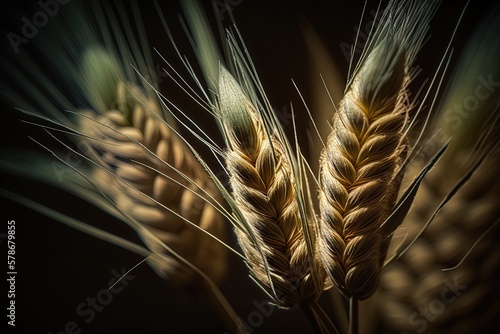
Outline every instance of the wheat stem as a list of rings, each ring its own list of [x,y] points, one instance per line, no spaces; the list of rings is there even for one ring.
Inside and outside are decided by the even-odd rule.
[[[318,302],[319,301],[313,301],[312,303],[311,301],[311,306],[314,311],[321,320],[321,321],[324,325],[327,331],[327,333],[331,333],[336,334],[345,333],[347,332],[343,330],[339,330],[337,326],[337,323],[332,321],[331,319],[326,313]]]
[[[325,330],[321,321],[318,317],[318,315],[314,312],[309,303],[303,303],[302,302],[301,307],[314,332],[320,334],[324,334]]]
[[[351,297],[349,303],[349,311],[350,315],[349,328],[348,334],[358,334],[359,330],[359,301],[356,297]]]
[[[204,279],[200,275],[201,281],[201,285],[196,285],[196,287],[210,304],[217,313],[221,319],[224,323],[226,327],[231,333],[240,334],[248,334],[250,333],[244,323],[240,319],[238,315],[230,303],[221,291],[214,285],[210,282]]]
[[[301,307],[312,328],[315,333],[320,334],[341,334],[336,326],[326,314],[317,301],[312,301],[314,302],[301,303]]]
[[[338,325],[340,333],[347,333],[349,324],[349,321],[347,312],[342,295],[337,289],[330,289],[328,292],[332,306],[333,306],[336,322]]]

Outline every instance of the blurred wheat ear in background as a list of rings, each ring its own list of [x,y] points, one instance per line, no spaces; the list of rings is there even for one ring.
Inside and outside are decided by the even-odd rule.
[[[151,259],[152,264],[158,274],[168,281],[182,285],[188,285],[192,283],[194,272],[176,258],[169,254],[163,243],[204,272],[216,282],[220,282],[226,272],[225,251],[222,245],[190,224],[195,224],[201,229],[224,240],[225,229],[223,217],[204,198],[201,189],[217,199],[218,193],[199,163],[184,144],[162,119],[162,112],[157,101],[147,98],[137,86],[126,86],[121,82],[116,82],[116,105],[106,112],[98,114],[89,110],[83,111],[76,127],[79,132],[87,135],[91,139],[82,139],[89,151],[105,168],[95,168],[88,178],[108,196],[123,215],[139,224],[138,230],[145,243],[152,252],[158,256]],[[92,72],[93,68],[87,68],[86,73]],[[143,228],[150,233],[140,233]],[[94,61],[90,66],[98,65]]]
[[[432,333],[471,333],[480,329],[485,333],[497,333],[497,318],[500,311],[500,296],[497,289],[500,270],[499,226],[500,218],[499,144],[500,123],[499,119],[500,93],[498,89],[500,47],[496,31],[500,29],[500,12],[497,6],[471,36],[451,78],[451,82],[435,121],[435,133],[431,144],[438,144],[451,137],[450,149],[424,182],[415,200],[415,205],[394,241],[398,245],[404,235],[404,247],[421,232],[421,228],[442,202],[450,195],[450,191],[475,165],[480,164],[470,179],[446,205],[401,259],[388,266],[382,275],[382,287],[376,298],[381,307],[379,314],[388,330],[396,333],[402,331]]]
[[[31,123],[45,129],[49,142],[32,139],[50,154],[44,155],[31,152],[7,152],[1,162],[0,167],[5,172],[39,180],[73,194],[91,203],[133,228],[144,243],[145,247],[106,232],[96,223],[89,224],[57,212],[18,195],[2,190],[2,195],[70,226],[144,256],[157,274],[183,294],[206,295],[210,303],[222,312],[223,319],[232,328],[236,320],[234,312],[217,288],[225,279],[227,272],[227,229],[222,207],[220,194],[176,129],[175,121],[157,96],[157,78],[152,72],[138,73],[138,69],[154,69],[137,4],[133,3],[135,14],[132,18],[109,3],[93,2],[85,5],[78,3],[68,7],[55,26],[49,28],[35,41],[40,53],[49,52],[50,46],[59,51],[50,58],[49,66],[41,66],[24,54],[25,61],[6,68],[14,77],[12,85],[28,86],[27,98],[19,98],[19,94],[11,88],[11,96],[24,117],[34,119]],[[23,72],[29,72],[44,83],[34,87]],[[71,94],[65,95],[58,86],[60,82],[69,84]],[[75,159],[65,161],[70,152]],[[48,78],[60,74],[60,80]],[[144,39],[137,41],[135,33]],[[48,74],[47,67],[55,73]],[[129,28],[120,30],[121,25]],[[71,27],[67,32],[63,27]]]
[[[142,245],[101,229],[100,218],[91,223],[69,216],[2,188],[0,195],[69,226],[139,254],[170,287],[166,291],[181,291],[179,299],[203,303],[202,313],[217,313],[230,333],[301,332],[327,333],[472,332],[478,323],[485,332],[495,321],[500,299],[496,284],[500,266],[498,238],[500,184],[497,177],[499,158],[499,72],[498,10],[473,36],[440,103],[441,90],[453,59],[448,39],[443,45],[443,57],[431,82],[418,91],[412,86],[419,71],[417,56],[429,36],[428,31],[440,1],[391,1],[376,13],[359,58],[354,44],[344,91],[326,87],[330,112],[310,111],[301,91],[297,92],[304,105],[289,104],[292,115],[286,124],[275,110],[257,73],[273,73],[272,69],[259,70],[249,54],[262,51],[246,47],[228,2],[212,18],[209,5],[194,1],[179,1],[180,30],[175,30],[169,5],[151,4],[161,27],[161,42],[172,46],[167,53],[155,48],[162,63],[155,66],[141,15],[150,19],[138,2],[74,1],[28,45],[35,54],[23,53],[3,63],[9,80],[5,93],[21,118],[45,136],[31,138],[42,153],[3,151],[0,166],[2,173],[37,180],[83,199],[134,230]],[[188,314],[180,321],[166,309],[158,309],[160,331],[188,332],[205,314]],[[307,158],[301,146],[309,134],[300,121],[311,117],[321,155]],[[132,303],[141,305],[172,297],[161,290]],[[454,110],[456,103],[470,107],[470,95],[480,102],[474,110]],[[159,77],[167,78],[177,90],[159,89]],[[330,134],[322,138],[316,124],[324,121]],[[359,308],[358,300],[366,300],[374,306],[371,310]],[[188,108],[177,102],[179,92],[186,97]],[[145,321],[139,316],[128,319],[119,315],[126,323]],[[234,310],[225,295],[241,307]],[[222,284],[228,278],[233,281],[229,289]],[[235,229],[233,239],[227,234],[231,226]],[[288,86],[280,82],[279,93]],[[190,55],[184,53],[183,38]],[[105,256],[91,261],[107,261]]]

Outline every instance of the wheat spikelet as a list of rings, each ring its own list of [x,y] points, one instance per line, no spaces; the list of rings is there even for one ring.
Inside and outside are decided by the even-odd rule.
[[[219,75],[219,92],[221,120],[227,133],[227,137],[230,148],[226,156],[226,163],[230,178],[233,198],[252,232],[236,228],[237,235],[253,274],[259,281],[264,283],[270,290],[274,290],[275,301],[280,307],[289,308],[318,299],[323,286],[316,286],[308,257],[297,197],[295,182],[287,153],[281,138],[276,134],[267,133],[255,107],[244,94],[238,84],[226,70],[222,69]]]
[[[319,197],[321,214],[318,241],[323,263],[335,284],[345,296],[363,300],[372,295],[377,287],[381,268],[385,259],[389,239],[388,235],[380,231],[381,226],[394,208],[400,184],[399,169],[405,156],[406,146],[405,130],[407,126],[409,105],[407,98],[407,86],[410,80],[409,70],[424,33],[427,21],[434,9],[432,5],[421,5],[411,2],[402,2],[399,6],[391,3],[385,13],[378,31],[357,68],[337,112],[333,115],[332,130],[320,159],[320,192]],[[386,32],[387,26],[397,27],[395,31]]]

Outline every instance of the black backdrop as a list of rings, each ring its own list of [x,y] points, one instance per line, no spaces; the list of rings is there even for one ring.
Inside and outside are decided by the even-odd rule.
[[[16,292],[17,315],[15,328],[21,333],[60,333],[69,321],[76,321],[84,333],[223,333],[225,328],[204,302],[187,303],[176,291],[170,288],[144,263],[131,274],[136,277],[122,292],[113,296],[113,300],[88,325],[76,313],[77,306],[106,287],[113,275],[112,270],[129,269],[140,261],[141,257],[74,230],[30,210],[8,199],[0,198],[2,227],[0,233],[6,233],[6,223],[13,218],[16,222],[17,273]],[[255,63],[272,104],[281,110],[292,99],[296,105],[301,105],[289,78],[296,80],[306,97],[313,95],[310,88],[311,70],[298,22],[305,18],[312,24],[345,75],[348,64],[343,55],[340,45],[353,42],[363,4],[360,0],[348,5],[341,1],[283,1],[244,0],[231,2],[235,5],[232,11]],[[2,174],[0,187],[12,190],[68,214],[139,243],[138,237],[122,223],[81,200],[40,183]],[[423,79],[432,75],[463,6],[463,1],[457,2],[447,1],[441,6],[431,27],[432,37],[416,61],[424,68]],[[222,288],[239,314],[246,319],[257,309],[253,302],[261,302],[267,298],[246,275],[246,268],[238,258],[231,257],[230,276]],[[27,137],[46,138],[41,130],[18,121],[24,116],[14,110],[11,104],[1,102],[1,148],[27,148],[40,151],[39,147]],[[301,312],[275,311],[271,317],[265,318],[261,326],[253,329],[254,333],[306,333],[312,331]],[[140,3],[151,47],[157,48],[175,62],[176,57],[173,53],[153,5],[149,0]],[[6,32],[20,28],[20,17],[34,12],[37,8],[36,1],[19,4],[2,4],[2,54],[11,55],[12,51],[6,38]],[[480,2],[474,2],[467,11],[455,44],[459,50],[477,22],[486,13]],[[168,20],[176,22],[180,7],[171,0],[161,5]],[[175,33],[184,50],[189,50],[180,29],[176,28]],[[1,239],[1,258],[6,260],[6,241]],[[162,90],[175,89],[165,80]],[[368,8],[376,8],[377,2],[369,2]],[[2,259],[1,270],[6,273],[6,264]],[[11,78],[4,76],[1,81],[8,84]],[[3,297],[1,309],[7,312]],[[176,92],[178,99],[182,101],[182,94]],[[6,296],[6,290],[2,287],[1,295]],[[29,44],[22,52],[30,52]],[[2,326],[7,318],[2,315]]]

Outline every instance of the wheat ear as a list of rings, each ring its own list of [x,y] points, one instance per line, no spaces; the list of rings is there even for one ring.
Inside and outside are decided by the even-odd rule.
[[[499,235],[499,220],[498,199],[500,195],[500,188],[495,171],[498,167],[498,160],[490,156],[471,178],[468,183],[446,206],[399,260],[391,264],[381,273],[381,288],[376,295],[380,308],[378,314],[386,329],[396,332],[404,330],[411,332],[424,329],[419,313],[429,311],[433,320],[425,323],[425,333],[472,333],[480,323],[480,328],[494,328],[497,321],[500,297],[496,287],[499,275],[498,269],[500,264],[498,239]],[[401,228],[401,232],[406,238],[403,247],[418,234],[438,203],[448,195],[450,187],[441,187],[450,180],[449,166],[439,164],[423,183],[414,201],[415,205]],[[467,154],[453,159],[455,167],[468,163]],[[402,239],[398,237],[393,241],[399,245]],[[448,268],[456,268],[450,271],[442,271]],[[498,148],[494,154],[498,155]]]
[[[220,242],[225,239],[226,230],[222,210],[218,203],[220,196],[215,186],[183,140],[177,135],[172,117],[161,104],[155,89],[157,81],[152,73],[144,73],[145,79],[133,70],[138,69],[143,72],[154,68],[137,4],[132,2],[133,21],[122,9],[117,12],[113,4],[106,2],[92,2],[84,5],[79,3],[67,7],[67,14],[58,17],[54,27],[41,34],[34,45],[39,47],[42,54],[50,50],[57,50],[56,55],[50,54],[50,65],[54,73],[48,76],[46,67],[42,68],[30,57],[12,66],[13,79],[28,90],[25,99],[14,102],[36,112],[30,113],[50,124],[48,132],[59,130],[70,134],[69,138],[79,150],[72,152],[79,159],[58,165],[60,172],[57,176],[49,167],[55,163],[42,159],[50,166],[43,169],[45,174],[38,173],[37,178],[48,181],[90,201],[134,228],[154,254],[149,260],[154,269],[169,282],[190,286],[198,276],[186,262],[200,269],[219,284],[226,273],[226,252]],[[33,176],[31,168],[24,158],[17,167]],[[62,93],[60,86],[69,85],[71,94]],[[73,149],[63,142],[61,148]],[[20,74],[24,72],[32,73],[32,77]]]
[[[304,175],[304,162],[298,161],[270,104],[240,34],[235,26],[228,30],[224,41],[225,57],[221,56],[202,7],[196,2],[184,2],[183,6],[199,63],[209,90],[201,94],[206,97],[206,104],[210,106],[218,122],[228,148],[226,152],[208,143],[209,149],[224,159],[232,190],[231,194],[219,183],[219,188],[233,211],[232,222],[252,275],[259,285],[271,298],[273,303],[283,308],[303,307],[313,313],[318,311],[314,302],[322,292],[325,277],[316,258],[314,241],[315,235],[311,197],[304,187],[307,181]],[[300,158],[300,151],[297,146],[297,154]],[[191,73],[197,82],[196,74]],[[317,319],[312,319],[315,326]]]
[[[176,252],[204,272],[216,282],[220,282],[225,274],[225,249],[221,244],[196,228],[192,224],[221,239],[225,238],[224,218],[203,196],[210,195],[215,201],[219,196],[214,185],[206,175],[201,166],[191,152],[159,117],[161,112],[157,102],[146,97],[138,87],[131,86],[127,88],[120,82],[117,86],[118,101],[115,107],[101,114],[89,111],[84,112],[85,118],[80,119],[77,130],[92,137],[92,140],[85,140],[88,149],[110,173],[100,168],[95,168],[91,178],[98,187],[103,189],[119,210],[126,216],[139,223],[138,233],[152,252],[164,255],[156,258],[152,265],[159,275],[171,282],[187,284],[193,279],[194,272],[171,256],[161,243],[165,243]],[[146,228],[151,234],[141,233],[141,227]]]
[[[425,33],[425,28],[433,10],[433,5],[419,4],[410,1],[399,4],[390,3],[379,26],[354,73],[338,110],[333,117],[332,131],[326,142],[326,146],[320,158],[320,190],[319,199],[321,212],[318,243],[323,263],[334,283],[345,296],[357,299],[365,299],[373,294],[378,285],[380,272],[385,258],[390,237],[379,229],[395,207],[401,179],[397,175],[405,155],[407,138],[404,133],[408,123],[408,113],[407,86],[411,77],[409,73],[411,63]]]
[[[489,77],[498,78],[500,74],[500,66],[497,60],[500,54],[497,32],[500,28],[498,5],[475,30],[461,56],[457,65],[434,129],[438,134],[433,141],[440,141],[453,137],[449,148],[441,161],[424,181],[400,233],[405,236],[405,241],[395,235],[392,246],[400,244],[406,248],[411,240],[419,236],[414,245],[397,261],[388,266],[382,274],[380,291],[377,295],[380,306],[379,315],[386,330],[397,332],[401,331],[435,333],[471,333],[480,329],[496,329],[500,305],[500,294],[497,287],[500,273],[500,247],[498,242],[500,218],[498,202],[500,195],[500,183],[498,178],[500,126],[499,105],[500,93],[497,88],[484,97],[473,112],[464,114],[451,106],[463,104],[484,82],[477,79]],[[452,195],[460,180],[468,176],[468,181],[439,212],[441,203]],[[421,233],[423,224],[438,212],[433,222]],[[432,321],[423,321],[420,315],[423,310]],[[473,175],[467,175],[472,171],[471,167],[482,161]]]
[[[270,290],[274,291],[275,301],[280,307],[291,308],[315,300],[319,297],[322,287],[317,287],[312,276],[302,227],[301,216],[291,167],[282,139],[277,134],[267,133],[256,108],[245,95],[231,74],[221,67],[219,78],[220,117],[225,130],[230,148],[226,154],[226,162],[235,203],[240,210],[251,232],[241,229],[236,229],[239,242],[243,249],[254,276]]]
[[[320,206],[321,210],[320,247],[323,260],[335,283],[345,295],[363,299],[370,296],[377,286],[378,276],[385,254],[381,254],[383,238],[377,231],[394,206],[399,184],[393,180],[402,160],[404,150],[403,131],[407,118],[400,90],[404,79],[404,54],[384,48],[377,50],[370,56],[378,61],[388,52],[392,61],[381,67],[381,71],[391,73],[371,87],[367,87],[367,79],[373,82],[374,74],[362,69],[348,91],[340,105],[339,112],[334,115],[332,133],[328,138],[325,150],[320,160],[321,178]]]

